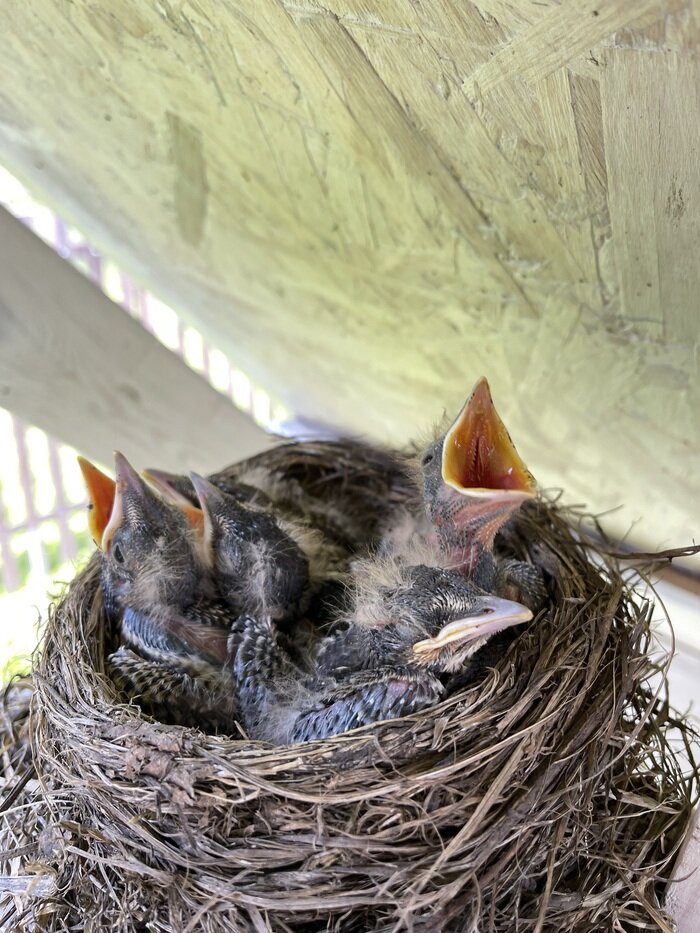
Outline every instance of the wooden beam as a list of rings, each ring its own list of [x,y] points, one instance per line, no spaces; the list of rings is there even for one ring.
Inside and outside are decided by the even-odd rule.
[[[210,470],[263,449],[270,441],[264,432],[121,309],[10,214],[0,211],[0,405],[99,462],[110,463],[113,448],[121,449],[137,466],[160,465],[164,468]]]

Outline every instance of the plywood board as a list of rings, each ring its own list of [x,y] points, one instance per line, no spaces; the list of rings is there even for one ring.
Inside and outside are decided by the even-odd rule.
[[[567,497],[602,511],[619,507],[608,524],[647,546],[687,543],[700,525],[698,336],[700,329],[698,102],[699,4],[690,0],[565,0],[558,2],[359,0],[254,0],[104,4],[82,1],[6,0],[0,64],[0,159],[159,295],[173,304],[296,413],[341,428],[400,443],[461,402],[476,377],[485,372],[520,448],[543,485],[566,488]]]

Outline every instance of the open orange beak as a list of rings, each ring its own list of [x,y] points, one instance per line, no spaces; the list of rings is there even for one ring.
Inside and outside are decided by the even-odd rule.
[[[91,536],[98,548],[102,548],[103,536],[113,510],[116,490],[116,482],[103,473],[89,461],[79,455],[78,461],[87,489],[89,498],[88,511],[88,525]]]
[[[457,418],[445,436],[442,454],[442,478],[446,484],[466,496],[502,501],[509,500],[515,505],[525,499],[534,497],[536,493],[535,481],[519,455],[494,405],[486,378],[481,378]]]

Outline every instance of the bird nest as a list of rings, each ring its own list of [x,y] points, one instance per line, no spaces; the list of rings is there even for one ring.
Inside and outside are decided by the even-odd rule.
[[[23,894],[3,906],[11,929],[150,931],[484,931],[665,929],[664,889],[698,794],[697,777],[687,777],[674,749],[683,746],[692,763],[697,740],[686,720],[673,714],[665,699],[666,658],[654,660],[650,603],[634,590],[637,577],[587,536],[577,516],[540,501],[523,508],[503,539],[514,556],[539,561],[555,573],[555,606],[525,626],[493,669],[431,709],[320,741],[283,748],[156,722],[120,695],[104,670],[109,648],[95,559],[51,610],[33,678],[33,700],[6,705],[2,738],[6,788],[0,845]]]

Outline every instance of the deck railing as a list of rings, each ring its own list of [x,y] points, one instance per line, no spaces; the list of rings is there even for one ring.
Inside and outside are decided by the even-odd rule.
[[[76,462],[76,451],[0,408],[0,593],[20,590],[31,579],[45,578],[48,584],[60,567],[77,559],[91,547],[86,528],[84,488]],[[53,248],[98,285],[106,295],[136,319],[163,344],[182,357],[187,364],[264,427],[279,426],[289,414],[218,350],[208,346],[196,329],[186,326],[173,310],[133,282],[113,262],[97,253],[78,231],[32,199],[20,183],[0,167],[0,203],[42,237]]]

